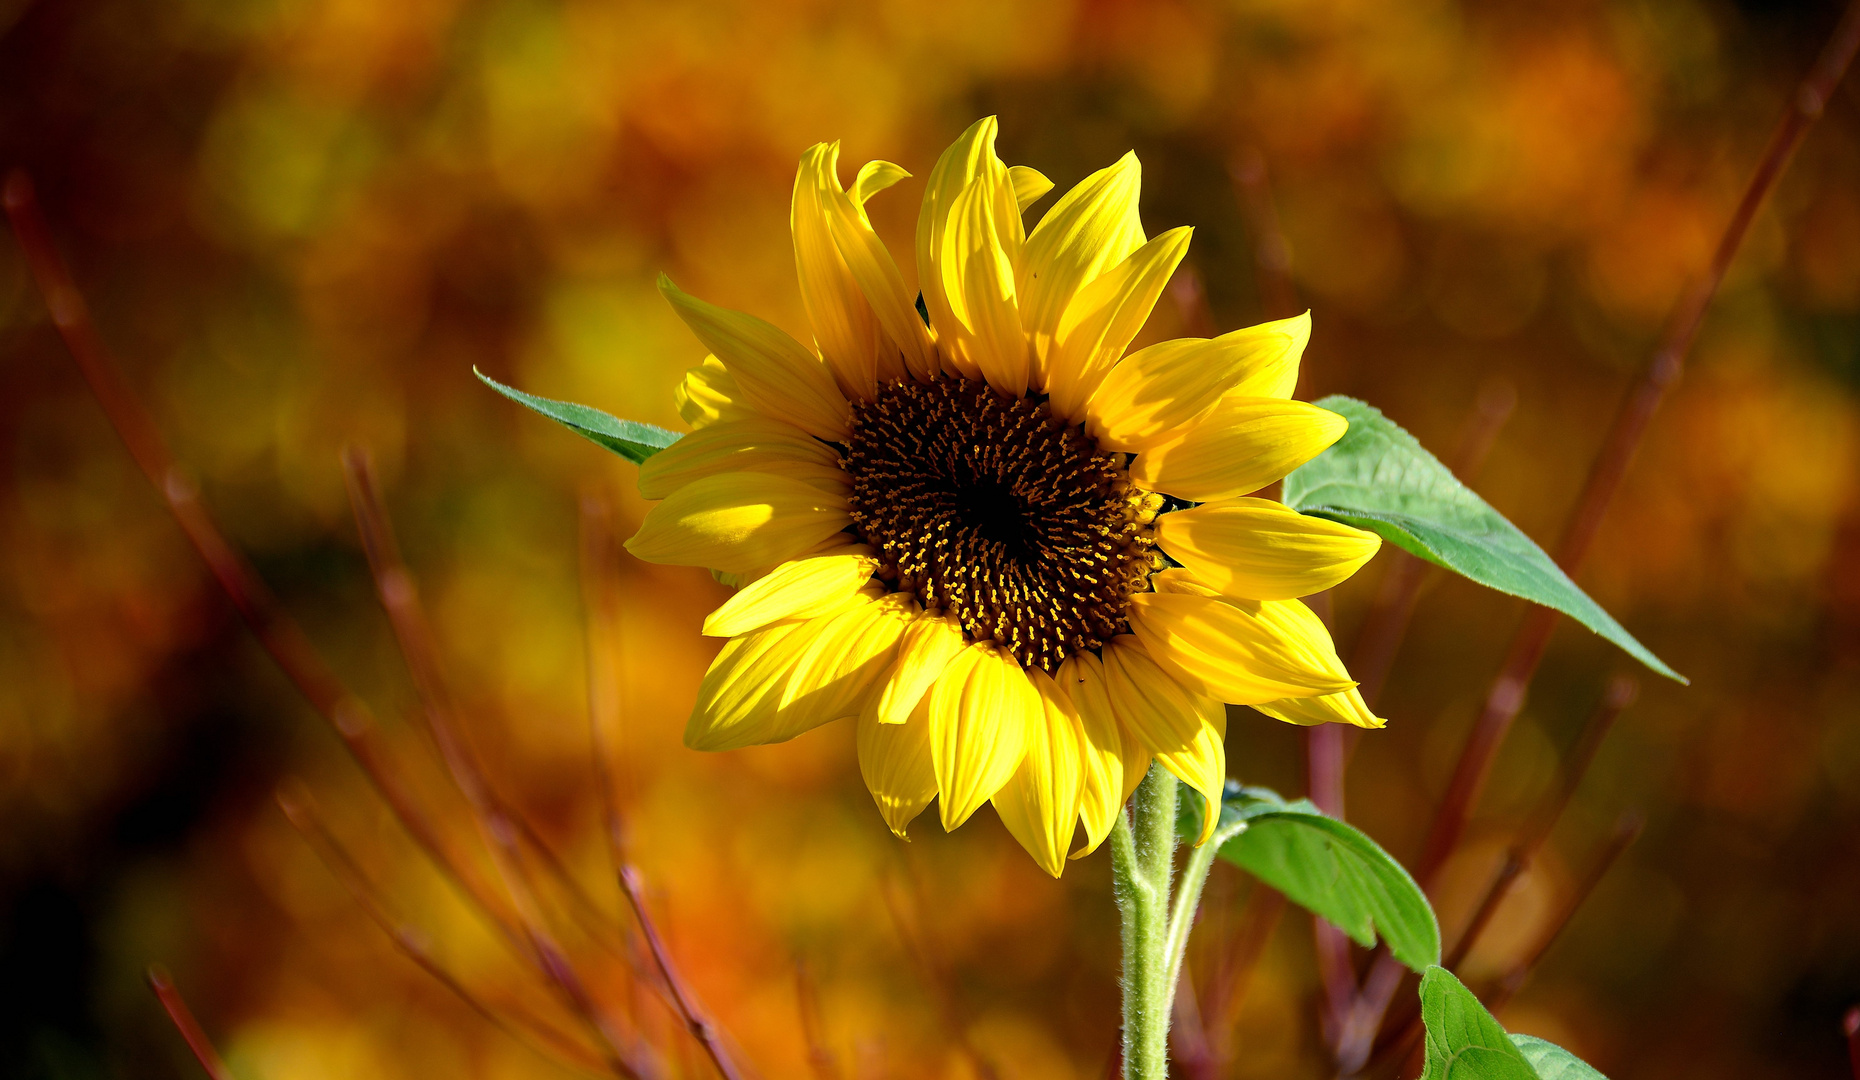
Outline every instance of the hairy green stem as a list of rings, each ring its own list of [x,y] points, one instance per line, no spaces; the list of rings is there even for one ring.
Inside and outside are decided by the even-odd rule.
[[[1168,1040],[1173,1004],[1199,899],[1219,848],[1245,828],[1243,822],[1217,827],[1207,842],[1193,848],[1172,896],[1178,780],[1160,766],[1153,766],[1132,797],[1129,815],[1119,814],[1111,835],[1115,894],[1122,918],[1123,995],[1122,1072],[1123,1080],[1167,1080]]]
[[[1112,842],[1115,894],[1122,918],[1123,970],[1123,1077],[1127,1080],[1167,1080],[1167,1041],[1173,997],[1168,947],[1170,891],[1175,841],[1177,779],[1161,767],[1153,766],[1134,794],[1129,815],[1120,814],[1113,827]]]

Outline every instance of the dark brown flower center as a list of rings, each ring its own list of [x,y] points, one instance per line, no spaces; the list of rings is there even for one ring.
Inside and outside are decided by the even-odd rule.
[[[953,613],[971,640],[994,640],[1026,665],[1051,671],[1074,652],[1098,648],[1124,628],[1125,605],[1153,568],[1148,525],[1154,512],[1129,485],[1120,457],[1101,451],[1081,429],[1055,420],[1044,401],[1005,399],[982,383],[952,377],[928,384],[908,381],[881,387],[874,402],[854,402],[851,434],[841,461],[852,482],[851,517],[885,564],[880,576],[915,594],[924,607]]]

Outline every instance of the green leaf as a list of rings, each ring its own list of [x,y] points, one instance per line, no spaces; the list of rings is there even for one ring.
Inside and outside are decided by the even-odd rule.
[[[641,422],[620,419],[592,407],[532,395],[496,381],[474,367],[473,371],[480,380],[507,398],[559,423],[597,444],[637,464],[641,463],[680,438],[679,433]]]
[[[1426,1031],[1425,1066],[1421,1080],[1543,1080],[1511,1038],[1471,992],[1445,968],[1434,966],[1427,968],[1420,985],[1421,1012]]]
[[[1406,870],[1360,830],[1321,813],[1309,800],[1286,801],[1269,789],[1241,786],[1230,780],[1221,805],[1221,824],[1242,823],[1246,828],[1222,847],[1219,856],[1241,867],[1300,905],[1332,923],[1365,948],[1374,946],[1379,932],[1397,959],[1417,971],[1439,961],[1441,945],[1437,920],[1425,896]],[[1184,829],[1199,835],[1198,822],[1184,822]],[[1198,808],[1202,800],[1197,797],[1188,801]],[[1198,817],[1199,810],[1190,809],[1187,816]]]
[[[1545,1040],[1533,1036],[1514,1034],[1509,1038],[1535,1071],[1540,1080],[1608,1080],[1604,1075],[1568,1051]]]
[[[1315,403],[1350,420],[1350,428],[1338,443],[1284,479],[1283,502],[1302,513],[1344,522],[1373,532],[1414,555],[1461,574],[1481,584],[1565,613],[1634,656],[1652,670],[1683,683],[1688,682],[1645,648],[1575,584],[1541,548],[1463,484],[1407,432],[1373,407],[1350,397],[1330,396]]]

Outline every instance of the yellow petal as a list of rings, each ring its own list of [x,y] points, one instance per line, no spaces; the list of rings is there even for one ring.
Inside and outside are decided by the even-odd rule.
[[[1212,339],[1181,339],[1163,342],[1126,357],[1110,371],[1086,407],[1086,428],[1104,448],[1135,452],[1173,436],[1206,414],[1224,396],[1287,398],[1296,384],[1299,358],[1309,335],[1309,314],[1243,329]]]
[[[904,723],[953,659],[967,647],[959,622],[948,615],[926,615],[915,620],[906,628],[895,665],[879,695],[876,711],[878,722],[890,724]]]
[[[755,415],[742,401],[740,388],[724,366],[715,356],[707,356],[701,365],[689,369],[680,384],[674,391],[674,400],[681,416],[693,430],[719,421],[745,418]]]
[[[1299,401],[1231,396],[1223,397],[1215,407],[1181,435],[1151,446],[1138,454],[1130,468],[1130,479],[1141,487],[1195,502],[1206,502],[1246,495],[1278,480],[1335,443],[1346,430],[1349,422],[1339,415]]]
[[[1016,165],[1008,168],[1008,176],[1015,195],[1018,209],[1023,211],[1053,188],[1053,182],[1039,171],[1028,166]]]
[[[791,207],[791,229],[802,300],[822,356],[842,393],[850,399],[871,400],[875,395],[879,349],[877,320],[836,242],[830,223],[833,217],[850,215],[853,211],[837,176],[838,143],[819,143],[804,153],[796,176]]]
[[[685,744],[695,750],[720,751],[792,738],[803,731],[782,725],[781,695],[798,661],[818,634],[831,627],[838,611],[808,619],[785,620],[727,641],[702,680],[684,735]],[[845,605],[871,606],[874,597],[859,593]],[[799,717],[799,710],[791,710],[790,721]]]
[[[783,620],[810,617],[843,605],[872,578],[879,564],[871,548],[864,545],[848,545],[832,552],[788,561],[746,585],[707,618],[702,631],[706,636],[731,637]]]
[[[1311,327],[1309,311],[1296,316],[1240,329],[1214,339],[1210,344],[1219,345],[1235,373],[1235,380],[1228,390],[1231,395],[1288,399],[1296,388],[1302,354],[1309,340]]]
[[[1341,692],[1354,685],[1337,656],[1326,629],[1311,611],[1297,600],[1259,601],[1235,600],[1171,592],[1134,595],[1127,615],[1133,631],[1158,663],[1185,682],[1222,701],[1248,705],[1288,697],[1307,697]],[[1137,731],[1148,742],[1147,732]]]
[[[1159,295],[1187,250],[1193,229],[1181,227],[1163,233],[1077,292],[1066,307],[1045,364],[1046,385],[1054,413],[1073,423],[1082,419],[1087,402],[1147,320]]]
[[[1208,802],[1200,842],[1207,840],[1217,817],[1225,776],[1224,743],[1226,722],[1224,706],[1183,684],[1158,665],[1152,652],[1130,635],[1118,635],[1104,648],[1104,664],[1110,700],[1119,717],[1171,772],[1202,794]]]
[[[1105,840],[1149,762],[1148,752],[1123,729],[1110,702],[1101,659],[1089,652],[1076,654],[1060,665],[1054,681],[1073,703],[1081,723],[1082,788],[1079,817],[1086,834],[1084,845],[1072,857],[1087,855]]]
[[[1050,209],[1028,237],[1018,269],[1017,284],[1023,325],[1031,340],[1036,365],[1045,365],[1065,311],[1077,290],[1121,262],[1146,242],[1137,211],[1141,171],[1135,153],[1128,153],[1114,165],[1092,174],[1070,190]]]
[[[950,332],[941,339],[995,388],[1016,398],[1025,394],[1028,381],[1028,353],[1017,310],[1013,266],[998,220],[998,181],[987,175],[978,176],[956,197],[943,237],[944,249],[939,263],[944,294],[951,310]]]
[[[863,213],[864,204],[874,195],[912,175],[900,166],[887,161],[874,160],[862,165],[848,194],[852,202]]]
[[[909,174],[891,163],[874,161],[862,168],[850,194],[850,202],[827,218],[832,236],[849,273],[872,310],[886,340],[901,354],[898,359],[881,350],[876,369],[880,382],[894,378],[892,363],[896,358],[908,372],[923,382],[937,374],[936,356],[927,330],[893,257],[873,229],[863,208],[865,198]]]
[[[1308,698],[1289,698],[1253,705],[1254,709],[1272,718],[1302,726],[1312,726],[1324,723],[1341,723],[1363,728],[1382,728],[1386,722],[1371,711],[1355,687],[1342,693]]]
[[[872,708],[861,713],[857,721],[857,751],[861,774],[889,828],[899,837],[907,839],[906,828],[937,794],[937,782],[931,756],[927,697],[903,724],[880,724]]]
[[[1337,522],[1296,513],[1277,502],[1249,497],[1208,503],[1159,516],[1155,533],[1164,551],[1203,582],[1229,597],[1264,600],[1281,600],[1314,594],[1346,580],[1374,555],[1382,542],[1375,534]]]
[[[663,499],[678,488],[699,478],[726,472],[771,473],[806,482],[828,492],[846,494],[849,480],[840,466],[837,451],[790,424],[753,414],[744,418],[715,421],[687,435],[652,456],[639,467],[639,491],[647,499]]]
[[[938,786],[941,821],[946,831],[958,827],[1001,788],[1018,767],[1025,748],[1028,729],[1036,720],[1041,705],[1027,677],[1013,657],[991,643],[978,641],[953,659],[928,694],[931,749]]]
[[[960,342],[963,329],[952,308],[952,300],[961,304],[965,298],[951,298],[949,283],[960,279],[954,270],[944,267],[947,250],[946,236],[956,219],[956,204],[966,189],[979,178],[984,182],[985,194],[992,195],[998,187],[1013,198],[1006,167],[994,153],[997,125],[994,116],[976,121],[942,154],[928,176],[916,232],[916,252],[922,300],[940,345],[938,352],[954,373],[970,378],[981,378],[981,372]],[[1016,214],[1011,225],[1018,229],[1020,220]]]
[[[790,422],[822,440],[844,442],[851,409],[830,372],[820,359],[780,329],[760,319],[703,302],[682,292],[663,273],[659,280],[660,291],[703,344],[721,360],[738,385],[743,403],[761,414]]]
[[[855,716],[862,712],[895,659],[898,640],[907,623],[920,612],[908,594],[890,593],[868,603],[854,603],[832,618],[799,654],[782,692],[779,719],[784,729],[806,730],[835,719]]]
[[[1071,701],[1044,671],[1036,667],[1026,671],[1041,705],[1029,728],[1026,748],[1019,767],[992,800],[1005,827],[1042,868],[1055,877],[1060,876],[1079,816],[1082,786],[1080,718]]]
[[[701,478],[678,489],[649,512],[636,535],[625,543],[628,550],[642,560],[664,564],[710,567],[729,573],[742,573],[786,561],[849,525],[846,499],[797,480],[765,473],[725,473]]]

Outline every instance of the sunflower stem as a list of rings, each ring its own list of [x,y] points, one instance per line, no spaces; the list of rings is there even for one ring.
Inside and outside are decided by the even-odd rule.
[[[1120,814],[1113,826],[1112,843],[1115,897],[1122,917],[1123,998],[1122,1073],[1125,1080],[1167,1080],[1167,1043],[1174,992],[1169,951],[1170,891],[1176,835],[1175,831],[1177,778],[1154,765],[1133,795],[1129,815]]]

